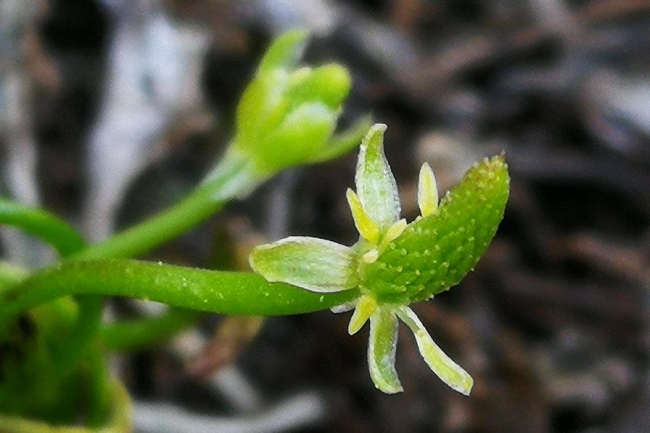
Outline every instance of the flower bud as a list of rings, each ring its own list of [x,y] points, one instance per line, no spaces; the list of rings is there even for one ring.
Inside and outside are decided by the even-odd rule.
[[[245,91],[237,109],[236,124],[237,129],[234,145],[235,149],[251,162],[257,176],[269,176],[285,168],[305,163],[320,161],[342,154],[360,141],[362,128],[355,126],[351,129],[359,132],[359,138],[346,136],[344,141],[333,136],[342,104],[349,94],[351,83],[350,75],[345,68],[334,63],[314,68],[298,66],[308,34],[301,31],[292,31],[278,38],[268,50],[253,80]]]

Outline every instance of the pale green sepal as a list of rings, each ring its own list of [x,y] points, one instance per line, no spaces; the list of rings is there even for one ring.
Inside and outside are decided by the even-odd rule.
[[[309,161],[313,163],[328,161],[339,157],[347,153],[358,146],[364,136],[372,124],[372,116],[365,116],[359,120],[345,131],[335,134],[326,145]]]
[[[252,269],[271,282],[285,282],[315,292],[337,292],[353,288],[358,284],[353,271],[353,256],[350,248],[330,241],[307,237],[289,237],[276,242],[259,246],[253,250],[249,259]]]
[[[375,298],[370,296],[365,295],[359,299],[353,314],[349,323],[348,330],[349,334],[353,335],[361,329],[376,310],[377,306],[377,302]]]
[[[289,78],[288,72],[283,70],[272,70],[267,73],[256,76],[246,88],[236,109],[236,121],[237,129],[236,146],[246,152],[255,152],[259,145],[259,141],[278,126],[284,117],[290,105],[284,94]]]
[[[404,391],[395,370],[395,358],[398,333],[398,321],[393,311],[389,308],[379,306],[375,311],[370,318],[370,334],[368,350],[368,360],[370,375],[377,389],[388,394],[392,394]]]
[[[383,145],[383,138],[386,125],[382,124],[374,124],[362,141],[356,172],[355,180],[358,196],[366,212],[380,228],[381,231],[385,231],[393,224],[398,221],[400,213],[400,204],[396,182],[384,154]]]
[[[258,75],[277,68],[290,69],[296,66],[300,59],[308,42],[309,32],[305,30],[293,30],[282,35],[276,39],[266,52],[262,60],[258,69]]]
[[[473,379],[467,372],[447,356],[433,340],[421,322],[412,310],[409,307],[404,306],[397,308],[396,313],[401,320],[410,328],[414,335],[420,352],[424,359],[435,374],[446,384],[453,389],[465,395],[469,395],[473,385]]]
[[[439,198],[437,184],[434,174],[429,164],[425,162],[422,166],[419,174],[418,193],[418,204],[423,218],[432,214],[437,210],[439,202]]]
[[[307,160],[321,148],[323,147],[334,130],[336,125],[337,113],[329,109],[322,102],[312,102],[303,104],[288,114],[281,124],[266,137],[262,139],[261,145],[257,150],[255,156],[255,164],[261,173],[273,173],[285,168],[299,164]]]

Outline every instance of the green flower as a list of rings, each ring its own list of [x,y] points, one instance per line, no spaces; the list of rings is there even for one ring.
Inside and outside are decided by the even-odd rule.
[[[428,299],[458,283],[476,264],[489,245],[503,216],[509,192],[509,177],[503,155],[485,159],[470,169],[459,183],[439,203],[435,176],[427,163],[423,164],[419,174],[418,203],[422,215],[409,224],[400,217],[400,205],[396,183],[383,152],[383,136],[386,126],[379,124],[371,128],[362,142],[355,178],[356,192],[348,189],[347,197],[360,238],[353,246],[348,247],[324,240],[305,237],[291,237],[255,248],[250,258],[251,267],[271,282],[285,282],[314,292],[333,292],[359,288],[360,295],[352,304],[338,306],[336,312],[355,308],[349,324],[349,334],[355,334],[369,319],[370,331],[368,358],[370,374],[376,387],[387,394],[403,391],[395,369],[395,355],[399,319],[409,327],[414,335],[421,354],[431,369],[450,387],[466,395],[470,392],[473,382],[471,376],[445,354],[435,343],[409,305],[414,302]]]

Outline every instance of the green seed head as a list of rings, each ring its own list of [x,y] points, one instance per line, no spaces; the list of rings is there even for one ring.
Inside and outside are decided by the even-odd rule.
[[[491,241],[503,216],[509,192],[509,177],[506,164],[502,154],[489,159],[485,159],[470,169],[463,178],[446,196],[435,213],[419,219],[408,225],[400,236],[388,244],[375,261],[368,264],[361,262],[362,286],[374,294],[380,302],[406,304],[426,299],[459,283],[466,274],[473,269]]]
[[[453,389],[466,395],[470,393],[473,383],[471,376],[443,352],[435,343],[413,311],[408,307],[411,303],[426,299],[459,283],[466,274],[473,269],[493,238],[503,216],[509,193],[509,177],[503,155],[487,158],[473,166],[439,204],[435,175],[427,163],[423,164],[419,175],[418,200],[421,216],[409,225],[400,216],[400,206],[397,186],[383,151],[383,136],[386,126],[378,124],[370,128],[361,145],[355,180],[357,190],[348,189],[346,195],[360,238],[354,246],[348,247],[319,239],[303,237],[292,237],[259,247],[251,254],[251,267],[270,281],[283,281],[305,289],[323,293],[357,289],[358,297],[351,303],[338,306],[337,312],[355,307],[347,332],[354,334],[370,320],[368,359],[370,375],[376,387],[387,394],[403,390],[394,365],[398,331],[398,319],[405,323],[413,333],[421,355],[435,374]]]

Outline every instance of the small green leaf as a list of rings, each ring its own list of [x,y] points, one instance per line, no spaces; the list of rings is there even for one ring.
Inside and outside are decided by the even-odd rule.
[[[320,239],[305,237],[290,237],[270,244],[262,245],[254,249],[250,256],[251,267],[268,281],[273,282],[285,282],[311,291],[324,293],[341,291],[355,287],[357,283],[353,270],[353,260],[351,249],[333,242]]]

